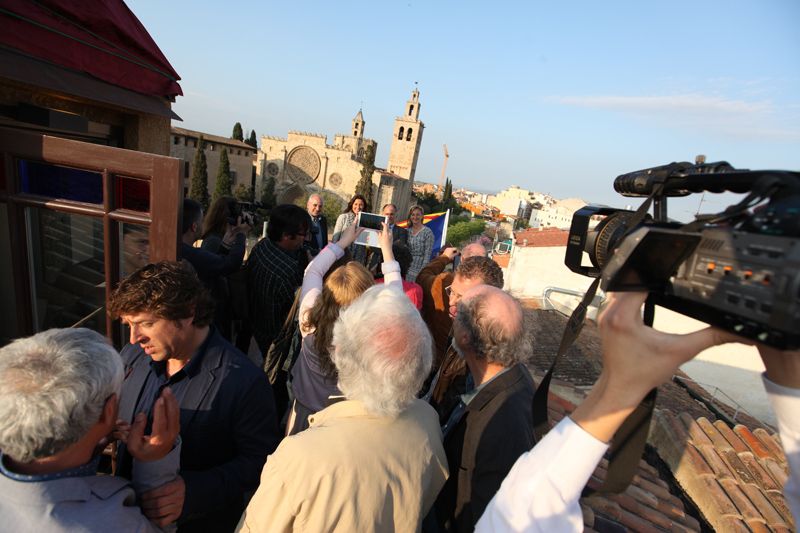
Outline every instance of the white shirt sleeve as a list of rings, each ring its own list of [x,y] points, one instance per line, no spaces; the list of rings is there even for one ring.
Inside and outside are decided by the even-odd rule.
[[[402,283],[401,270],[399,264],[395,259],[391,261],[384,261],[381,266],[381,271],[384,275],[384,283],[388,286],[399,287],[402,291]]]
[[[769,380],[765,374],[761,374],[767,394],[777,418],[779,433],[789,467],[789,477],[783,489],[785,499],[792,513],[796,524],[800,518],[800,479],[800,389],[794,389],[779,385]]]
[[[316,257],[310,262],[305,271],[301,291],[299,313],[301,328],[301,334],[304,338],[309,332],[304,330],[302,326],[305,315],[311,308],[322,291],[323,283],[323,278],[334,262],[344,255],[343,249],[337,244],[332,242],[320,251]]]
[[[580,494],[609,446],[598,440],[566,416],[530,451],[524,454],[517,460],[476,525],[476,532],[553,532],[584,531],[583,518],[579,503]]]

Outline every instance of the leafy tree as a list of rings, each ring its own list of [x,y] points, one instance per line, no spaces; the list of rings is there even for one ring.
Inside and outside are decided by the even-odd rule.
[[[243,141],[243,130],[241,124],[242,123],[236,122],[233,128],[233,132],[232,133],[231,138],[236,140]]]
[[[193,164],[193,170],[190,185],[189,197],[197,201],[202,205],[204,210],[208,209],[209,202],[208,187],[208,177],[206,157],[204,151],[204,140],[201,135],[197,142],[197,146]]]
[[[375,150],[374,145],[371,144],[367,146],[364,157],[364,165],[361,174],[361,178],[356,186],[355,194],[361,194],[367,199],[367,203],[372,204],[372,176],[375,169]]]
[[[447,240],[455,246],[461,246],[470,241],[473,236],[481,235],[484,232],[486,224],[484,220],[471,220],[473,221],[460,222],[452,226],[448,227]]]
[[[227,150],[223,148],[220,155],[220,161],[216,181],[215,190],[213,196],[213,201],[223,196],[231,196],[233,181],[230,172],[230,168],[229,159],[227,154]]]
[[[275,193],[275,185],[276,187],[275,179],[268,175],[264,180],[260,199],[263,209],[268,211],[275,207],[277,200]]]
[[[434,193],[424,192],[417,197],[417,204],[424,208],[426,213],[438,212],[440,204]]]
[[[255,149],[257,149],[257,145],[256,132],[252,129],[249,138],[246,140],[244,142],[251,146]]]
[[[249,202],[253,201],[254,194],[253,193],[253,188],[245,185],[244,183],[239,183],[234,190],[233,196],[239,201],[245,202]]]

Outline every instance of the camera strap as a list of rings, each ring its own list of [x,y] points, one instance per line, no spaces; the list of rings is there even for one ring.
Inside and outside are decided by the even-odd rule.
[[[638,468],[639,461],[644,451],[657,392],[654,388],[647,395],[616,432],[609,453],[609,464],[605,480],[602,486],[596,490],[585,488],[582,495],[587,496],[596,493],[622,492],[626,489]],[[587,290],[584,296],[567,321],[557,354],[534,394],[532,409],[534,433],[537,442],[542,439],[550,428],[547,408],[549,391],[553,373],[560,360],[579,335],[584,325],[588,308],[594,298],[602,278],[597,276]],[[656,184],[650,196],[639,207],[626,222],[626,234],[636,228],[644,219],[654,199],[662,194],[664,186],[662,182]],[[645,303],[644,320],[646,325],[653,326],[654,306],[649,300]]]

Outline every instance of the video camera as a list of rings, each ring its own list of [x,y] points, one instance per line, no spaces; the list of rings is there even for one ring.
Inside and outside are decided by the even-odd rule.
[[[573,215],[565,259],[566,266],[574,272],[591,277],[602,277],[602,288],[607,291],[648,291],[653,303],[757,341],[782,349],[800,348],[800,173],[785,171],[754,171],[734,168],[726,162],[691,164],[683,161],[617,176],[614,189],[626,197],[648,197],[636,212],[597,206],[585,206]],[[740,202],[715,215],[700,215],[689,225],[667,220],[666,197],[683,196],[704,191],[746,193]],[[653,202],[655,217],[646,213]],[[588,255],[590,265],[584,263],[584,252]]]
[[[260,225],[262,221],[256,210],[264,206],[259,202],[247,202],[237,201],[237,202],[229,204],[229,211],[227,221],[230,225],[234,226],[237,225],[240,217],[242,222],[245,223],[254,228]]]

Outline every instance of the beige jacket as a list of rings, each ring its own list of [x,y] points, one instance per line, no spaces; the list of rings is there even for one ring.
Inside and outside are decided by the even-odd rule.
[[[240,521],[237,531],[253,532],[300,531],[317,532],[340,531],[344,532],[389,531],[408,532],[419,531],[422,519],[431,508],[448,475],[447,463],[436,412],[422,400],[416,400],[397,418],[380,417],[369,414],[359,401],[339,402],[311,416],[309,429],[285,439],[268,459],[262,472],[260,485]]]

